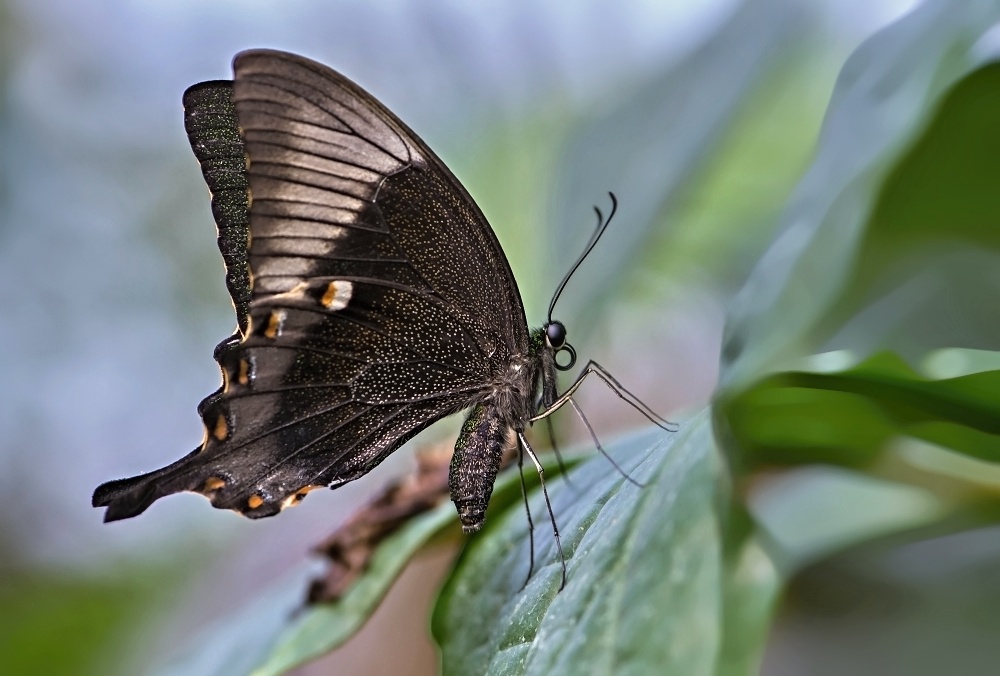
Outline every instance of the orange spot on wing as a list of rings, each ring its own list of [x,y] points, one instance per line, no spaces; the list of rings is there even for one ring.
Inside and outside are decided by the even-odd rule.
[[[281,335],[283,327],[287,314],[284,310],[275,310],[271,312],[267,326],[264,332],[264,336],[270,339],[274,339]]]
[[[225,481],[218,477],[209,477],[205,482],[203,487],[202,492],[209,492],[217,490],[221,488],[225,485]]]
[[[306,494],[310,491],[326,487],[322,485],[308,485],[301,488],[297,491],[289,495],[283,500],[282,509],[296,505],[303,500]]]
[[[220,414],[217,419],[213,432],[213,436],[219,441],[224,441],[229,435],[229,427],[225,415]]]

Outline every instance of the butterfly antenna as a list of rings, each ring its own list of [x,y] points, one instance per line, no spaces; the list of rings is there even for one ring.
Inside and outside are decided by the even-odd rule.
[[[548,322],[551,323],[554,308],[561,294],[569,280],[593,249],[615,215],[618,207],[618,201],[613,192],[608,192],[613,206],[606,220],[604,219],[602,211],[595,205],[594,210],[597,216],[598,223],[583,251],[559,284],[553,296],[548,309]]]

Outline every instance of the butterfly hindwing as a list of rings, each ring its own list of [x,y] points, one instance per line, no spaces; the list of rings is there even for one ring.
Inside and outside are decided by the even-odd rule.
[[[249,269],[247,255],[250,216],[249,185],[246,168],[247,157],[232,101],[232,81],[206,81],[188,88],[183,97],[185,129],[212,196],[212,211],[218,230],[218,243],[226,269],[226,283],[236,311],[239,332],[245,332],[249,312],[250,294]]]
[[[422,428],[481,399],[499,370],[509,368],[511,354],[528,352],[528,333],[517,288],[499,244],[478,208],[451,173],[414,134],[372,97],[334,71],[303,58],[278,52],[254,51],[236,56],[231,98],[242,144],[225,144],[223,172],[209,175],[206,134],[188,124],[191,141],[213,193],[213,207],[235,196],[242,177],[248,185],[249,247],[226,258],[227,276],[238,318],[242,318],[238,268],[243,254],[249,266],[246,327],[215,350],[224,376],[223,387],[198,407],[207,429],[204,444],[190,455],[154,473],[106,484],[95,492],[94,505],[108,505],[107,520],[135,516],[162,495],[190,489],[208,495],[215,506],[235,509],[251,517],[270,516],[317,486],[338,485],[362,476]],[[225,83],[205,83],[191,90],[213,102],[212,119],[219,129],[226,126]],[[235,240],[240,211],[214,208],[224,257]],[[243,174],[230,172],[240,151],[249,163]]]

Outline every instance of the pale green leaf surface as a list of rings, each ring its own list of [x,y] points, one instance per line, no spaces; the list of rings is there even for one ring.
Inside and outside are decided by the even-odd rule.
[[[632,476],[646,484],[642,489],[626,482],[603,457],[595,457],[570,473],[576,491],[559,482],[551,482],[550,491],[567,558],[568,583],[561,593],[559,561],[538,494],[532,500],[537,545],[535,571],[522,590],[530,559],[525,515],[513,508],[470,544],[443,593],[435,613],[434,632],[442,648],[444,673],[539,674],[625,674],[672,673],[690,675],[715,673],[723,638],[723,565],[718,507],[720,475],[706,412],[686,422],[674,437],[656,429],[619,441],[610,451]],[[741,584],[747,594],[758,584],[773,591],[773,577],[745,575]],[[765,617],[754,616],[755,623],[767,622]]]
[[[856,265],[867,243],[877,244],[871,233],[873,226],[885,231],[901,224],[872,218],[880,192],[902,156],[935,113],[935,107],[947,90],[981,63],[982,55],[972,47],[1000,17],[1000,4],[970,1],[930,1],[871,38],[849,58],[838,80],[824,124],[815,161],[799,185],[784,216],[782,230],[734,302],[727,322],[721,377],[724,390],[740,389],[768,371],[780,370],[786,361],[813,352],[835,327],[829,326],[831,311],[847,302],[859,300],[865,290],[853,286]],[[938,219],[933,227],[946,228],[954,224]],[[921,193],[906,192],[905,198],[920,200]],[[934,149],[945,153],[949,145],[938,143]],[[885,257],[892,253],[883,246],[877,250]],[[928,203],[937,196],[924,194]]]
[[[886,481],[836,467],[811,466],[792,471],[771,482],[750,500],[750,510],[769,535],[771,546],[768,551],[775,558],[784,574],[788,575],[829,555],[870,539],[934,523],[948,514],[948,506],[927,490],[903,484]]]
[[[201,633],[197,642],[183,656],[153,672],[162,676],[181,676],[192,674],[203,676],[242,676],[251,672],[265,657],[290,620],[304,603],[308,580],[318,572],[315,565],[303,565],[290,572],[259,596],[240,609],[239,613],[225,618]]]
[[[770,632],[770,619],[781,588],[782,578],[769,553],[764,550],[756,539],[748,538],[743,543],[736,555],[727,562],[723,586],[723,641],[715,674],[719,676],[742,676],[757,673],[767,637]]]

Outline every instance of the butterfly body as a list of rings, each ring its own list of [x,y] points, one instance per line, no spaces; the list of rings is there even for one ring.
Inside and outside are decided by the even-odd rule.
[[[503,452],[520,438],[533,416],[556,400],[556,352],[564,346],[565,330],[557,321],[529,333],[515,280],[493,232],[469,194],[427,146],[379,102],[338,73],[307,59],[281,52],[253,51],[235,57],[235,80],[204,82],[185,93],[185,114],[189,137],[210,189],[238,330],[215,349],[224,384],[198,406],[205,428],[204,442],[194,452],[158,471],[101,485],[94,494],[93,505],[107,507],[105,521],[137,516],[159,497],[181,491],[201,492],[215,505],[254,518],[270,516],[299,501],[312,488],[341,485],[365,475],[407,440],[440,418],[472,408],[457,442],[450,475],[451,493],[466,531],[480,529]]]
[[[545,369],[546,362],[555,365],[553,346],[544,339],[544,328],[532,332],[529,353],[515,355],[510,359],[505,373],[499,374],[482,400],[474,403],[457,439],[449,473],[449,489],[465,532],[477,532],[482,526],[495,479],[506,449],[516,444],[518,435],[522,433],[538,410],[552,403],[545,394],[546,390],[555,393],[555,371]]]

